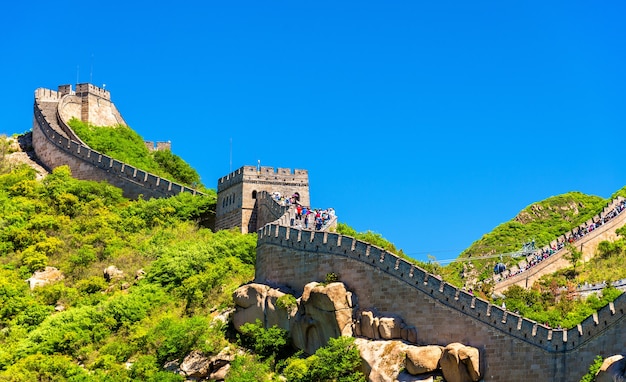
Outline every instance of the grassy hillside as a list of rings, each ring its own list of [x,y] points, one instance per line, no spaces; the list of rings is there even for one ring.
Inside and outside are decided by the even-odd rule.
[[[145,145],[143,139],[129,127],[121,125],[115,126],[95,126],[81,121],[72,117],[69,124],[76,134],[89,146],[95,150],[148,172],[195,188],[203,188],[198,173],[178,156],[168,150],[156,151],[149,151]]]
[[[495,255],[508,253],[520,250],[525,242],[535,241],[537,247],[544,246],[554,239],[586,221],[598,213],[610,201],[601,197],[588,195],[578,192],[571,192],[562,195],[554,196],[539,202],[531,204],[518,213],[512,220],[499,225],[492,231],[484,235],[459,255],[459,261],[449,264],[441,269],[442,276],[450,282],[458,286],[464,286],[468,281],[473,282],[486,280],[492,275],[494,265],[501,260]],[[503,262],[509,267],[522,259],[504,255]],[[492,258],[477,260],[471,258],[493,256]]]

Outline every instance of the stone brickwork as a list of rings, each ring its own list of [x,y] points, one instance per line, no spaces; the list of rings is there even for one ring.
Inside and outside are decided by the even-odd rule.
[[[478,348],[481,352],[481,373],[486,381],[545,381],[566,382],[579,380],[597,355],[607,356],[622,353],[626,340],[624,312],[626,308],[626,294],[587,319],[577,327],[569,330],[554,330],[493,305],[447,283],[402,259],[377,247],[335,233],[294,230],[282,224],[271,223],[258,230],[257,256],[255,282],[273,285],[286,285],[294,290],[302,290],[305,284],[311,281],[324,282],[327,273],[335,273],[357,297],[360,309],[374,309],[383,314],[398,314],[407,324],[417,328],[419,345],[459,342]]]
[[[219,179],[217,189],[216,230],[239,227],[242,233],[254,232],[265,224],[273,220],[259,220],[257,200],[262,192],[272,193],[277,192],[284,196],[290,196],[297,192],[300,196],[300,204],[310,207],[308,172],[304,170],[293,170],[286,168],[244,166],[229,174]]]
[[[195,190],[159,177],[114,159],[91,149],[79,139],[67,124],[68,118],[88,115],[88,122],[98,125],[109,125],[114,122],[123,124],[123,120],[110,100],[109,92],[89,84],[78,84],[76,94],[71,92],[71,85],[61,85],[58,91],[40,88],[35,91],[34,115],[32,133],[34,150],[40,161],[50,169],[63,165],[68,165],[74,177],[87,180],[105,181],[122,189],[126,197],[133,198],[143,197],[147,199],[153,197],[166,197],[185,192],[201,195]],[[89,98],[86,102],[81,97]],[[85,113],[84,108],[91,109]]]

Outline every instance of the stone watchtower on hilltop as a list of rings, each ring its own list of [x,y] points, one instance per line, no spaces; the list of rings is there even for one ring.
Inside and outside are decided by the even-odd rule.
[[[296,169],[292,171],[288,168],[283,168],[244,166],[229,174],[219,179],[217,189],[216,224],[216,230],[239,227],[242,233],[256,232],[262,224],[257,224],[258,208],[258,197],[263,192],[272,193],[277,192],[288,198],[297,192],[300,196],[299,203],[305,206],[310,206],[308,171]]]
[[[111,96],[109,91],[89,83],[81,83],[76,85],[76,91],[74,92],[71,85],[60,85],[58,88],[58,97],[66,96],[61,109],[64,119],[69,121],[72,116],[84,122],[88,122],[98,126],[105,126],[126,125],[126,123],[112,101]]]

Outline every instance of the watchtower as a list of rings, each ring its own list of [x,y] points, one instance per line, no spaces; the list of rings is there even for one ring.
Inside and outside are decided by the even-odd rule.
[[[80,83],[76,85],[76,91],[72,91],[72,86],[67,84],[58,86],[58,92],[59,98],[68,95],[73,97],[66,97],[62,102],[63,113],[62,117],[67,120],[73,117],[85,122],[98,126],[106,126],[127,125],[111,99],[110,91],[99,87],[89,83]]]
[[[227,229],[235,227],[240,227],[242,233],[254,232],[258,229],[256,217],[257,213],[257,195],[263,191],[270,193],[279,193],[283,196],[290,197],[295,193],[299,193],[299,203],[305,206],[310,206],[308,171],[296,169],[267,167],[255,166],[244,166],[224,177],[218,179],[216,217],[216,230]]]

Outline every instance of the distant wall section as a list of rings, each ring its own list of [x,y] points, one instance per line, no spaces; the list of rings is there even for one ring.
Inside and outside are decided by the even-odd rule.
[[[615,213],[617,205],[622,203],[624,198],[619,196],[608,203],[599,214],[590,219],[582,225],[573,229],[569,232],[552,241],[548,246],[556,248],[559,243],[568,243],[570,238],[576,237],[576,233],[593,224],[602,223],[600,226],[571,243],[574,247],[582,252],[583,256],[581,260],[584,262],[589,261],[595,254],[596,248],[601,241],[615,241],[618,237],[614,230],[626,225],[626,210],[607,220],[607,216],[611,213]],[[564,256],[570,252],[564,247],[563,249],[520,273],[505,279],[496,283],[494,287],[494,292],[500,292],[504,291],[513,285],[517,285],[525,288],[529,288],[542,276],[546,274],[555,272],[560,269],[570,266],[571,262]],[[534,255],[529,255],[526,260],[506,271],[501,277],[511,272],[515,273],[520,267],[524,267]]]
[[[81,116],[94,116],[95,121],[87,121],[95,124],[106,123],[110,126],[111,118],[123,124],[121,117],[115,116],[117,110],[111,102],[109,92],[92,86],[86,87],[77,86],[77,94],[72,94],[70,85],[61,85],[58,91],[40,88],[35,91],[35,101],[32,133],[33,137],[33,147],[39,160],[50,170],[62,165],[68,165],[74,177],[81,179],[107,182],[122,189],[125,196],[131,198],[139,198],[166,197],[185,192],[201,194],[192,189],[146,172],[93,150],[79,140],[66,123],[64,118],[75,116],[79,111],[77,96],[81,95],[78,90],[95,92],[91,100],[80,104]],[[96,98],[101,99],[99,107],[96,100],[96,111],[84,113],[82,109],[86,106],[91,109]],[[102,116],[109,113],[109,117]]]

